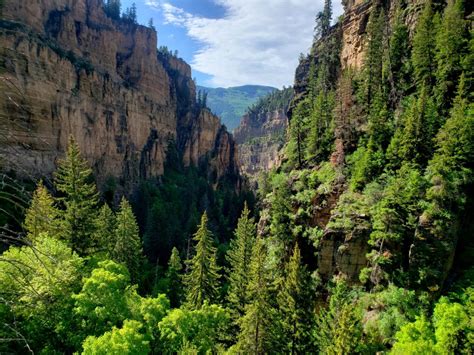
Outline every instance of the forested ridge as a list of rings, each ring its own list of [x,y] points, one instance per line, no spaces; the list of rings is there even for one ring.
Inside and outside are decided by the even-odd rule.
[[[58,164],[52,180],[39,181],[25,210],[1,208],[7,215],[2,239],[5,249],[0,256],[0,349],[1,353],[168,354],[271,354],[275,353],[368,354],[472,354],[474,350],[474,229],[473,212],[474,116],[473,89],[474,47],[471,4],[466,0],[426,1],[414,7],[414,1],[371,1],[365,36],[365,54],[361,69],[340,66],[342,18],[332,26],[332,3],[326,0],[324,10],[316,16],[315,40],[310,53],[299,58],[304,78],[290,105],[290,120],[280,166],[261,178],[255,195],[224,181],[218,186],[210,186],[205,167],[184,167],[179,150],[170,142],[163,177],[142,182],[129,198],[100,193],[94,182],[93,172],[71,135],[65,157]],[[287,90],[262,99],[248,111],[272,110],[287,102],[293,94]],[[120,17],[116,1],[107,1],[106,10]],[[8,191],[2,186],[2,197],[21,193],[17,190]],[[7,227],[20,230],[16,235]]]

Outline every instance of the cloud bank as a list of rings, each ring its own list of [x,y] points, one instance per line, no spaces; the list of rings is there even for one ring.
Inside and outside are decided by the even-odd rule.
[[[292,84],[299,53],[308,51],[312,41],[315,16],[323,7],[324,0],[213,0],[226,9],[226,14],[223,18],[215,19],[196,16],[187,12],[168,1],[147,0],[148,5],[161,9],[167,23],[185,28],[189,37],[201,43],[201,48],[195,54],[191,64],[193,68],[211,76],[209,85],[227,87],[248,84],[259,84],[279,87]],[[339,3],[334,5],[333,12],[337,15],[343,11]]]

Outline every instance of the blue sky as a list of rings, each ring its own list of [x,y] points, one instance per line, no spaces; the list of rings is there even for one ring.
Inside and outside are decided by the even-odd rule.
[[[249,84],[267,85],[278,87],[292,85],[295,70],[298,60],[299,53],[308,51],[312,40],[315,15],[322,9],[324,0],[122,0],[123,10],[134,2],[137,4],[139,22],[146,25],[151,17],[158,31],[158,45],[165,45],[172,50],[178,50],[180,56],[190,63],[193,69],[193,74],[199,85],[214,87],[225,87]],[[338,2],[333,5],[334,19],[342,13],[342,6]]]

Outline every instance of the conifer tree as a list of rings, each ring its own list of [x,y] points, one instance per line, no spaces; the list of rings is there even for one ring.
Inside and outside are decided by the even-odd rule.
[[[309,279],[310,275],[302,263],[300,251],[298,244],[296,242],[293,254],[287,264],[284,278],[277,298],[280,311],[282,315],[282,319],[285,343],[287,347],[285,353],[300,354],[310,352],[312,348],[311,335],[313,305]]]
[[[247,296],[248,296],[247,288],[249,281],[249,273],[251,257],[256,234],[256,226],[253,218],[249,217],[250,212],[245,202],[244,208],[235,231],[235,238],[230,242],[230,246],[226,258],[230,266],[228,279],[229,281],[229,289],[227,299],[234,313],[234,317],[241,317],[244,311],[244,307],[248,302]]]
[[[106,203],[101,207],[101,208],[97,217],[95,221],[95,226],[96,230],[94,234],[94,248],[96,252],[105,252],[109,257],[113,254],[116,242],[116,236],[115,232],[116,226],[116,218],[114,213]]]
[[[370,108],[373,100],[377,93],[381,90],[382,82],[383,57],[384,49],[384,31],[385,15],[383,10],[378,9],[371,12],[367,28],[368,36],[368,40],[366,56],[364,63],[364,76],[365,81],[363,99],[363,104],[368,108]]]
[[[467,39],[466,22],[464,19],[463,0],[450,0],[445,9],[443,17],[436,36],[436,54],[435,56],[437,64],[436,77],[436,88],[435,93],[438,104],[445,113],[451,107],[452,101],[456,93],[457,82],[462,71],[462,58],[466,51]]]
[[[263,354],[270,353],[275,350],[277,329],[276,324],[277,315],[270,301],[270,283],[269,274],[266,265],[267,252],[264,242],[261,238],[257,238],[252,255],[252,259],[250,267],[250,282],[247,289],[249,302],[245,308],[245,314],[240,320],[240,327],[241,331],[239,335],[237,347],[239,353],[256,354]]]
[[[213,246],[213,237],[207,226],[208,222],[207,212],[203,213],[200,224],[197,231],[193,237],[196,243],[195,254],[193,258],[187,261],[189,272],[184,276],[184,280],[186,289],[186,300],[189,307],[193,309],[200,309],[206,300],[212,303],[216,301],[219,293],[219,268],[216,261],[216,253],[217,249]]]
[[[89,167],[87,161],[81,157],[79,147],[71,135],[69,142],[66,158],[60,162],[55,177],[55,187],[62,195],[58,200],[66,210],[61,214],[63,217],[63,236],[73,249],[81,255],[88,253],[92,240],[92,236],[95,231],[94,221],[96,213],[95,211],[98,203],[98,196],[95,185],[92,181],[92,171]]]
[[[417,23],[415,34],[413,38],[412,57],[412,61],[415,80],[419,89],[424,86],[431,90],[434,84],[435,60],[435,48],[436,22],[432,8],[431,1],[428,1],[425,5],[424,9]]]
[[[53,197],[50,194],[45,186],[44,186],[42,181],[40,181],[33,195],[30,206],[26,212],[24,227],[27,233],[27,236],[30,241],[36,241],[40,235],[40,233],[45,233],[51,237],[60,238],[60,229],[59,212],[55,206]]]
[[[166,273],[166,277],[169,283],[168,294],[170,300],[170,304],[173,309],[180,306],[182,295],[182,279],[181,275],[182,267],[181,258],[180,258],[178,249],[175,247],[173,247],[170,259],[169,259],[167,272]]]
[[[126,265],[133,280],[137,279],[139,268],[141,262],[142,250],[138,227],[136,220],[129,202],[123,197],[116,218],[116,225],[115,234],[116,242],[114,247],[112,256],[115,261]]]
[[[290,122],[289,133],[289,140],[287,150],[291,164],[294,166],[301,167],[303,166],[306,149],[306,140],[308,132],[308,125],[307,121],[311,111],[311,104],[310,100],[306,99],[300,102],[299,102],[294,111]]]

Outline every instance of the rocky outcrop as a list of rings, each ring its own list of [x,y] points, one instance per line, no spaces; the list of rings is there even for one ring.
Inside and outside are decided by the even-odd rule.
[[[14,170],[17,174],[29,177],[50,176],[54,170],[57,159],[63,156],[70,135],[75,137],[84,155],[93,167],[100,186],[110,177],[116,177],[128,192],[139,179],[158,176],[163,173],[169,143],[173,141],[183,148],[184,164],[196,164],[203,159],[214,160],[212,176],[218,181],[227,172],[237,173],[234,143],[232,137],[222,129],[218,118],[196,107],[195,96],[196,91],[189,65],[175,57],[157,55],[157,35],[154,30],[122,20],[112,20],[104,13],[100,0],[5,0],[0,27],[0,114],[1,135],[0,140],[0,163],[3,170]]]
[[[288,119],[284,109],[281,109],[273,111],[247,114],[243,116],[240,126],[234,131],[235,139],[239,146],[239,152],[238,156],[242,172],[249,176],[252,180],[256,178],[258,173],[263,171],[267,171],[279,166],[281,162],[281,158],[279,153],[284,144],[288,123]]]

